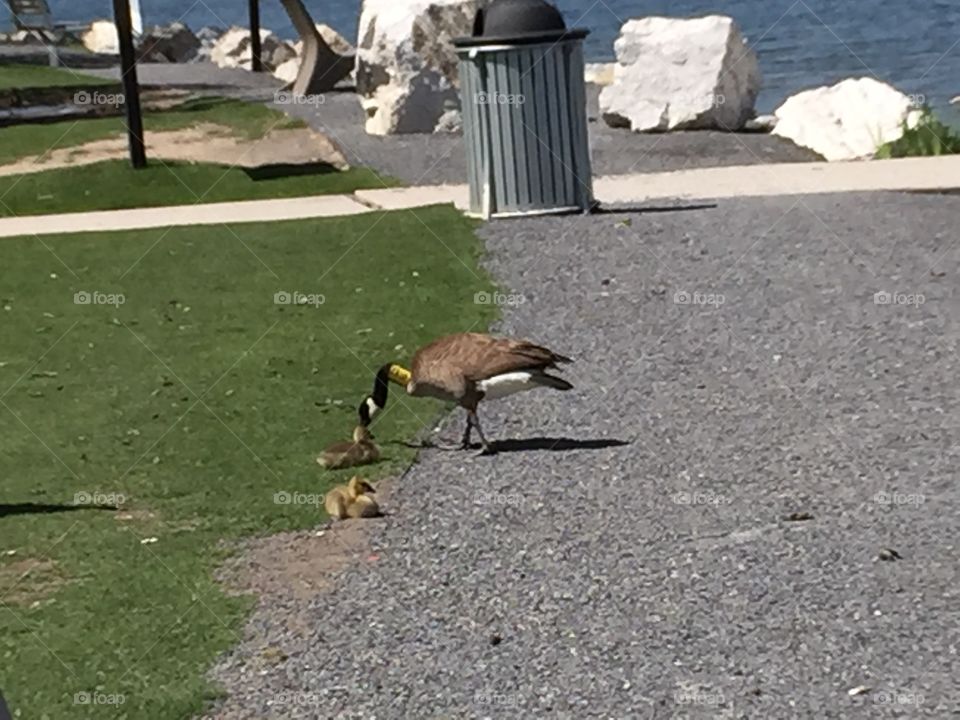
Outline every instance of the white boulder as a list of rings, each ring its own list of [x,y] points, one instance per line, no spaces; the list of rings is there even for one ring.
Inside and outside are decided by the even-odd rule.
[[[364,0],[360,19],[357,49],[356,78],[357,91],[367,117],[366,130],[369,134],[431,133],[450,106],[459,107],[457,57],[450,41],[453,37],[470,35],[477,10],[487,4],[486,0]]]
[[[114,55],[119,54],[119,46],[118,33],[115,24],[109,20],[98,20],[93,22],[81,37],[81,41],[86,49],[93,53]]]
[[[337,56],[352,59],[355,54],[355,49],[346,39],[330,26],[323,24],[315,24],[316,29],[321,38]],[[292,45],[297,56],[275,68],[273,75],[285,83],[292,83],[296,80],[302,60],[304,43],[301,39]],[[336,69],[332,66],[328,72],[337,73]]]
[[[196,36],[203,46],[213,46],[217,40],[225,34],[226,30],[216,26],[205,26],[198,31],[197,30]]]
[[[739,130],[754,113],[754,104],[761,85],[761,76],[756,55],[746,44],[733,18],[717,15],[691,19],[652,17],[630,20],[624,24],[614,46],[617,60],[612,84],[604,88],[600,96],[600,109],[605,121],[613,127],[628,127],[635,131],[664,131],[678,129],[706,129]]]
[[[280,80],[285,84],[292,84],[296,79],[299,72],[301,61],[298,56],[286,61],[276,68],[272,73],[274,77]]]
[[[776,126],[777,122],[776,116],[771,114],[760,115],[747,121],[744,125],[743,130],[747,132],[762,133],[771,133]]]
[[[355,54],[355,49],[352,44],[335,30],[329,26],[324,24],[316,24],[316,28],[320,36],[333,51],[340,55],[347,56]],[[298,55],[301,50],[302,45],[302,41],[297,43]]]
[[[881,144],[898,140],[902,135],[905,121],[911,128],[919,120],[920,112],[909,97],[889,85],[868,77],[848,79],[834,85],[821,87],[805,91],[788,98],[775,112],[777,123],[772,133],[789,139],[798,145],[812,149],[829,161],[848,160],[872,156]]]
[[[603,86],[612,85],[614,78],[616,63],[587,63],[585,66],[584,78],[586,83],[591,83]]]
[[[252,66],[251,33],[248,29],[235,26],[225,32],[213,45],[210,52],[210,60],[221,68],[241,68],[250,70]],[[261,58],[266,69],[272,71],[297,55],[292,45],[284,41],[267,29],[260,29],[261,45]]]
[[[201,44],[193,59],[194,62],[210,62],[213,48],[217,40],[226,32],[224,29],[213,26],[206,26],[197,31],[196,36]]]
[[[355,54],[355,48],[341,35],[327,25],[317,24],[316,28],[320,36],[329,47],[336,53],[343,56],[351,56]],[[293,46],[298,56],[301,56],[303,52],[303,40],[298,40]]]
[[[12,33],[4,35],[3,42],[6,42],[18,44],[36,41],[36,37],[28,30],[19,30]]]
[[[462,114],[460,109],[448,109],[441,116],[434,130],[435,133],[458,133],[462,132]]]
[[[156,26],[148,29],[140,39],[139,57],[145,62],[170,62],[175,63],[188,62],[194,59],[201,46],[201,42],[185,23],[175,22],[165,26]]]

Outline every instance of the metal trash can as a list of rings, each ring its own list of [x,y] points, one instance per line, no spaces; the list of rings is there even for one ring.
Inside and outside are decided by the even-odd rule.
[[[541,0],[497,0],[477,13],[472,36],[452,40],[459,59],[462,114],[470,194],[470,215],[484,218],[507,217],[580,211],[589,212],[594,206],[587,126],[582,41],[589,31],[582,29],[567,29],[559,10]]]

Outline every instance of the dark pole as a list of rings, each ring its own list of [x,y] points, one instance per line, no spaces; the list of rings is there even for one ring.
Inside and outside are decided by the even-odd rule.
[[[251,43],[252,62],[251,71],[260,73],[263,69],[261,55],[260,21],[259,12],[259,0],[249,0],[249,11],[250,21]]]
[[[143,128],[131,23],[129,0],[113,0],[115,19],[118,34],[122,76],[129,142],[131,164],[135,168],[145,168],[146,162]]]

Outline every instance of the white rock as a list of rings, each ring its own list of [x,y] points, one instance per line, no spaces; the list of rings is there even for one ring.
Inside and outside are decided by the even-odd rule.
[[[449,109],[443,113],[434,129],[434,133],[458,133],[462,131],[462,112],[458,109]]]
[[[366,131],[372,134],[432,132],[449,105],[459,107],[457,58],[450,41],[453,37],[470,35],[476,11],[487,4],[485,0],[364,0],[359,24],[356,77],[357,92],[367,116]]]
[[[203,46],[208,47],[212,47],[216,42],[226,31],[222,28],[214,26],[205,26],[198,31],[197,30],[196,36]]]
[[[115,55],[119,53],[119,42],[117,28],[111,20],[97,20],[92,23],[87,31],[82,34],[81,40],[85,48],[91,52],[99,54],[108,54]]]
[[[201,43],[201,45],[193,59],[193,62],[211,62],[212,50],[217,40],[225,33],[224,29],[213,26],[206,26],[197,31],[196,36]]]
[[[175,22],[165,26],[155,26],[148,29],[140,39],[139,48],[139,57],[145,62],[171,62],[175,63],[188,62],[194,59],[201,46],[201,42],[188,26],[180,22]]]
[[[299,70],[301,61],[298,56],[284,62],[273,71],[273,76],[280,80],[286,84],[291,84],[296,80]]]
[[[614,82],[614,78],[616,63],[587,63],[585,66],[585,82],[605,86],[610,85]]]
[[[37,42],[37,38],[28,30],[19,30],[6,35],[4,42],[18,43]]]
[[[222,68],[234,68],[238,67],[249,70],[252,65],[252,55],[249,30],[235,25],[225,32],[214,44],[210,53],[210,60]],[[284,41],[267,29],[260,29],[261,45],[261,58],[266,68],[271,71],[297,55],[292,45]]]
[[[691,19],[649,17],[631,20],[624,24],[614,46],[617,59],[613,83],[602,90],[600,97],[600,110],[606,122],[613,127],[628,127],[635,131],[663,131],[677,129],[710,129],[739,130],[753,114],[755,100],[761,86],[761,77],[755,52],[745,45],[740,30],[732,18],[717,15]]]
[[[914,108],[911,99],[891,86],[871,78],[863,77],[805,91],[788,98],[776,111],[777,124],[773,134],[787,138],[798,145],[809,148],[831,161],[871,157],[881,144],[899,139],[903,133],[903,122],[913,126],[919,118],[920,112]]]
[[[765,133],[771,133],[777,124],[777,119],[775,115],[769,114],[765,115],[760,115],[747,121],[744,125],[743,130],[750,132]]]
[[[328,25],[320,24],[316,24],[317,32],[330,48],[339,55],[350,56],[355,54],[355,49],[347,40]],[[298,40],[293,46],[298,56],[302,55],[303,49],[303,40]]]
[[[316,24],[317,31],[330,48],[335,52],[341,55],[351,55],[355,54],[355,49],[352,44],[335,30],[329,26],[324,24]]]

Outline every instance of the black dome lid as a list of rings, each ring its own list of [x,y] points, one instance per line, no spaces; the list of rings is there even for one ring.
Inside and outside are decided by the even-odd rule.
[[[480,9],[476,16],[473,32],[474,36],[492,36],[503,37],[523,33],[565,30],[566,25],[559,10],[543,0],[495,0],[486,10]]]
[[[518,44],[553,41],[585,37],[589,32],[580,29],[568,30],[561,13],[556,7],[542,0],[494,0],[488,7],[477,11],[471,37],[454,39],[453,44],[459,47],[501,43]]]

